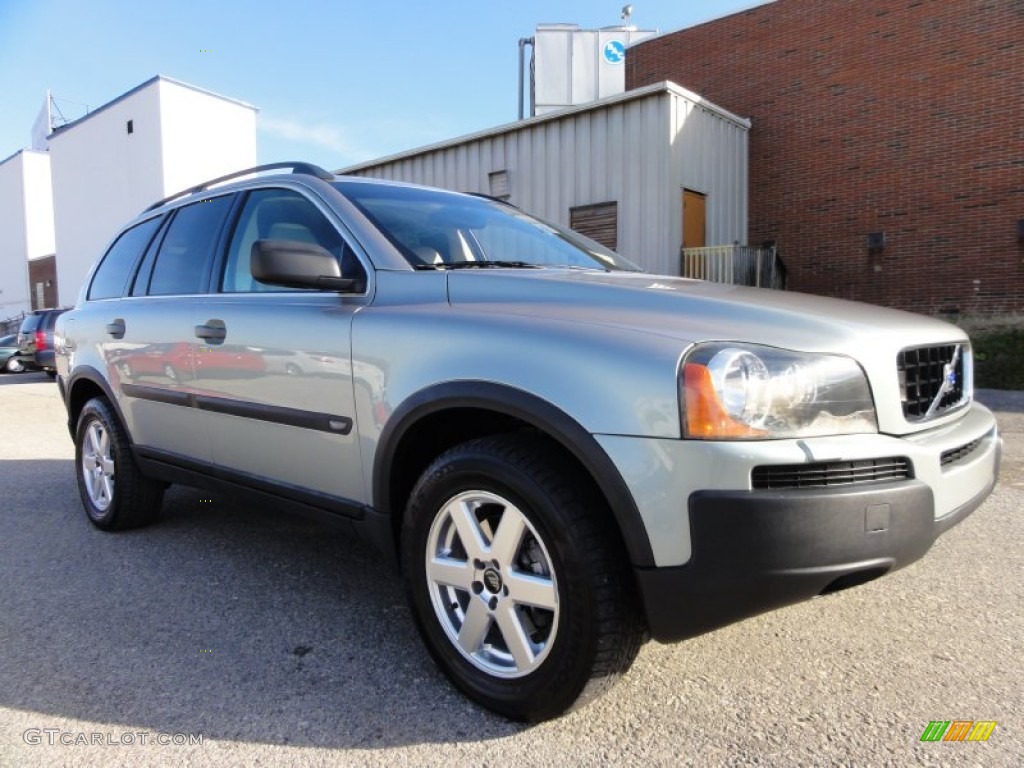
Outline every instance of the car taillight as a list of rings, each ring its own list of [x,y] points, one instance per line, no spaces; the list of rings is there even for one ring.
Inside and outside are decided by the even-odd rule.
[[[44,350],[47,348],[46,337],[45,332],[36,330],[35,335],[35,345],[36,351]]]

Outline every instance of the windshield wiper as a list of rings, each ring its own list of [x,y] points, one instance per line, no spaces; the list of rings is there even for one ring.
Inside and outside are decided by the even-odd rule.
[[[436,265],[440,268],[451,269],[482,268],[540,268],[539,265],[521,261],[505,260],[490,260],[486,261],[463,261]]]

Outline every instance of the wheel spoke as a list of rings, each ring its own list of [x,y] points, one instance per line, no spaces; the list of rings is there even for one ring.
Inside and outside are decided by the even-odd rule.
[[[505,583],[509,590],[509,598],[516,603],[528,605],[554,611],[557,606],[557,593],[553,582],[547,578],[521,572],[506,573]]]
[[[471,597],[462,626],[458,634],[458,644],[467,654],[472,654],[479,650],[486,636],[491,624],[491,617],[485,605],[479,598]]]
[[[524,671],[532,665],[535,659],[535,655],[531,644],[523,628],[520,616],[511,602],[506,601],[500,605],[495,615],[496,622],[509,651],[515,661],[516,666],[519,671]]]
[[[96,459],[99,467],[104,474],[111,477],[114,475],[115,467],[114,460],[105,456],[101,456]]]
[[[112,499],[113,489],[112,484],[112,480],[109,476],[103,475],[101,477],[98,485],[99,489],[99,496],[103,501],[108,502]]]
[[[95,456],[99,450],[97,442],[96,430],[95,423],[89,426],[86,435],[86,454],[91,457]]]
[[[474,511],[474,507],[464,501],[460,500],[450,505],[447,511],[453,522],[469,559],[477,558],[483,559],[488,548]]]
[[[507,506],[504,511],[490,547],[492,557],[496,559],[505,567],[510,567],[514,562],[526,528],[526,523],[521,513],[513,507]]]
[[[428,564],[427,570],[429,578],[437,584],[452,586],[466,590],[470,590],[473,579],[473,570],[470,563],[452,558],[435,557]]]

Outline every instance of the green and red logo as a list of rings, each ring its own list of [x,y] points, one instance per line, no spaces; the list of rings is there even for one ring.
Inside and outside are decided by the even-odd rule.
[[[919,739],[923,742],[950,741],[987,741],[997,725],[996,721],[968,721],[930,721]]]

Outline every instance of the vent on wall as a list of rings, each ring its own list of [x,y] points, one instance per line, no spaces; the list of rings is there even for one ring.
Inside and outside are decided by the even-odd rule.
[[[570,208],[570,228],[575,231],[598,242],[613,251],[617,249],[617,201],[606,202]]]
[[[489,194],[493,197],[502,199],[506,199],[510,197],[510,184],[509,175],[507,170],[501,170],[492,172],[488,174],[489,186]]]

